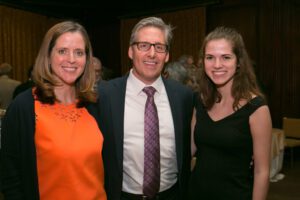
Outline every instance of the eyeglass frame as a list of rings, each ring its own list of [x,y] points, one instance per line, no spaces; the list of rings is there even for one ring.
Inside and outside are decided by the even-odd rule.
[[[149,51],[152,46],[154,46],[154,50],[158,53],[167,53],[169,50],[169,45],[165,44],[157,43],[141,42],[134,42],[130,45],[136,45],[138,50],[145,52]],[[149,48],[145,50],[140,49],[139,44],[145,44],[149,45]],[[163,51],[157,51],[156,46],[157,45],[161,45],[165,47],[165,50]]]

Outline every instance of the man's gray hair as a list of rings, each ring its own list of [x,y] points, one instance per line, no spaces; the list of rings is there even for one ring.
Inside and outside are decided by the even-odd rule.
[[[136,40],[136,36],[139,31],[140,30],[145,27],[154,27],[158,28],[164,32],[166,41],[166,45],[170,46],[171,41],[173,36],[172,30],[173,30],[172,26],[165,23],[161,18],[155,17],[149,17],[141,20],[135,25],[132,31],[130,39],[130,44],[131,46],[134,42],[138,42]]]

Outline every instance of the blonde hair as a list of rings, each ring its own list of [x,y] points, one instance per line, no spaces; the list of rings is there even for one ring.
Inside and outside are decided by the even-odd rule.
[[[65,21],[55,25],[49,29],[44,38],[37,56],[35,62],[33,73],[33,79],[36,85],[35,93],[37,97],[41,102],[46,103],[53,104],[56,99],[54,92],[54,86],[57,86],[58,84],[53,75],[50,64],[50,56],[58,38],[63,34],[69,32],[79,32],[82,36],[84,40],[85,44],[86,62],[84,70],[82,75],[76,81],[75,85],[77,98],[79,99],[77,106],[80,107],[84,104],[88,102],[96,102],[96,94],[93,89],[95,81],[95,78],[93,66],[91,65],[92,61],[92,48],[87,32],[83,26],[76,22],[72,21]]]

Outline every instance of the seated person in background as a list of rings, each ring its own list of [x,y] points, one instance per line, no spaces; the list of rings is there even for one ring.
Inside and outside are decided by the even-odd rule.
[[[163,75],[166,78],[173,79],[177,81],[178,81],[183,84],[187,84],[189,77],[188,78],[188,73],[184,66],[179,62],[171,62],[166,65],[164,70]]]
[[[34,83],[31,77],[32,69],[33,71],[33,66],[32,66],[28,69],[27,76],[28,77],[27,81],[21,84],[16,87],[13,93],[13,99],[19,94],[29,88],[33,87],[34,85]]]
[[[4,63],[0,65],[0,109],[6,109],[12,101],[13,93],[16,87],[22,83],[18,81],[10,78],[9,76],[10,76],[12,71],[12,67],[11,65],[7,63]]]
[[[184,54],[185,55],[180,56],[178,59],[179,62],[186,66],[190,65],[194,65],[194,60],[192,55],[188,55]]]
[[[100,59],[94,56],[93,59],[93,65],[95,70],[96,76],[96,82],[106,80],[106,81],[114,78],[117,77],[114,71],[111,69],[107,67],[103,66],[103,65]]]
[[[188,75],[189,78],[187,84],[193,91],[197,91],[199,89],[198,87],[198,83],[197,79],[199,76],[199,69],[194,63],[194,59],[192,55],[183,55],[179,57],[178,62],[179,62],[186,68]]]
[[[92,59],[92,64],[95,70],[96,82],[100,81],[101,79],[102,81],[102,64],[99,58],[98,58],[94,56]]]

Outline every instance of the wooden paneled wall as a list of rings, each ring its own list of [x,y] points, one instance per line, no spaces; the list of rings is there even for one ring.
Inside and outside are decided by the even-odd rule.
[[[300,58],[299,54],[300,34],[300,0],[223,0],[220,4],[207,7],[198,7],[164,13],[153,14],[162,17],[166,22],[175,26],[173,43],[170,52],[171,60],[176,60],[181,54],[193,54],[197,59],[200,46],[205,34],[217,26],[223,25],[233,27],[240,31],[244,38],[249,54],[256,64],[257,76],[264,86],[271,112],[274,127],[282,128],[282,116],[300,118]],[[27,68],[33,63],[41,41],[46,31],[57,19],[15,9],[0,6],[0,62],[10,62],[14,67],[14,78],[22,81],[26,79]],[[95,54],[103,60],[105,65],[116,70],[119,75],[124,74],[131,67],[127,54],[130,32],[133,26],[139,19],[125,19],[118,22],[98,24],[98,20],[84,15],[82,20],[90,35]]]
[[[256,70],[258,78],[262,84],[268,99],[274,127],[282,128],[282,116],[300,118],[300,58],[299,54],[300,34],[300,2],[296,0],[266,0],[262,1],[258,0],[224,0],[223,4],[210,7],[207,10],[207,30],[209,31],[218,26],[223,25],[233,27],[239,30],[244,37],[245,43],[251,57],[256,62]]]
[[[0,6],[0,63],[7,62],[13,66],[13,73],[12,77],[20,81],[25,81],[27,78],[27,71],[31,65],[33,65],[42,40],[45,33],[49,27],[57,21],[57,19],[51,18],[33,13],[16,9],[11,8],[4,6]]]
[[[167,24],[171,24],[174,28],[173,33],[173,39],[171,44],[170,55],[170,61],[177,60],[181,55],[188,54],[192,55],[197,59],[200,46],[205,34],[206,28],[205,7],[200,7],[196,8],[188,9],[183,10],[165,13],[158,13],[154,16],[161,17]],[[141,18],[134,18],[132,19],[125,19],[121,21],[121,31],[120,35],[121,43],[121,66],[123,75],[131,68],[131,64],[127,54],[128,50],[129,42],[131,31],[134,26]]]

